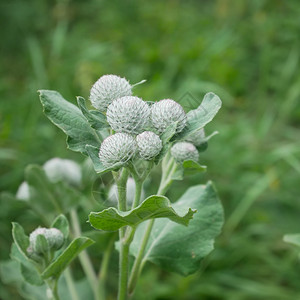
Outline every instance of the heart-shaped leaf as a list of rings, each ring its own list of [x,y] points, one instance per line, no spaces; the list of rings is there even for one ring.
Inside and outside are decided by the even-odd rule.
[[[167,218],[174,222],[187,226],[189,222],[193,217],[194,213],[196,213],[196,210],[191,208],[187,209],[183,207],[177,210],[173,209],[170,202],[166,197],[162,196],[152,195],[142,202],[139,206],[132,210],[127,212],[122,212],[113,207],[111,207],[100,212],[91,212],[89,215],[89,221],[92,226],[97,229],[109,231],[114,231],[126,225],[131,226],[136,226],[142,222],[150,219],[159,218]]]
[[[42,274],[42,278],[45,279],[52,277],[58,278],[61,274],[71,262],[80,252],[94,243],[94,241],[86,237],[80,237],[75,239],[70,243],[70,244],[55,260],[55,261],[50,264]]]
[[[177,139],[183,139],[187,137],[191,134],[202,128],[212,120],[217,113],[221,107],[222,103],[219,97],[213,93],[210,92],[205,95],[203,100],[201,104],[198,108],[191,111],[187,113],[187,124],[183,131],[173,138]]]
[[[87,144],[95,146],[100,146],[101,140],[99,136],[95,130],[91,127],[87,120],[82,113],[79,108],[64,99],[58,92],[49,90],[40,90],[40,100],[42,104],[45,115],[68,136],[67,140],[68,148],[74,151],[79,152],[86,153],[85,147]]]
[[[182,209],[189,206],[196,208],[198,212],[190,222],[188,228],[167,220],[163,219],[155,221],[145,253],[144,260],[148,260],[157,264],[166,270],[176,272],[183,275],[188,275],[193,273],[199,269],[200,261],[213,250],[214,240],[220,233],[223,222],[223,209],[215,189],[211,182],[206,185],[199,185],[189,188],[179,200],[173,204],[174,209]],[[137,255],[145,230],[147,224],[143,223],[138,228],[130,248],[130,252],[135,256]]]

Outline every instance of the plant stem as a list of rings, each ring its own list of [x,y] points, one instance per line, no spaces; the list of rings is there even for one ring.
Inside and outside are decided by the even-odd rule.
[[[94,294],[95,300],[101,300],[101,296],[99,294],[98,287],[97,289],[98,284],[98,280],[91,261],[89,256],[86,250],[83,250],[78,256],[82,267],[86,275]],[[81,235],[81,230],[79,221],[78,216],[76,210],[72,209],[70,213],[71,217],[71,221],[74,235],[76,237],[80,237]]]
[[[131,272],[129,282],[129,286],[128,290],[130,294],[133,293],[135,287],[138,279],[143,267],[143,262],[144,252],[148,243],[152,229],[154,225],[155,219],[151,219],[148,223],[137,255]],[[166,160],[163,161],[162,166],[162,176],[159,188],[157,194],[160,195],[165,195],[165,194],[169,188],[173,181],[172,178],[173,173],[177,170],[177,164],[171,157],[171,161],[166,162]]]
[[[47,290],[47,298],[50,300],[60,300],[57,289],[57,281],[59,281],[55,278],[56,279],[50,279],[46,280]]]
[[[73,280],[70,268],[69,266],[65,271],[64,273],[68,288],[71,295],[71,299],[74,300],[79,300],[79,298],[77,294],[76,288]]]

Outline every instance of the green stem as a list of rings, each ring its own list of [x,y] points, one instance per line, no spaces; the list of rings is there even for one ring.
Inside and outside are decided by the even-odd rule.
[[[79,300],[79,297],[78,297],[75,285],[71,272],[70,267],[68,267],[65,271],[64,273],[68,288],[71,295],[71,299],[74,300]]]
[[[47,281],[46,279],[47,291],[47,298],[50,300],[60,300],[58,293],[57,286],[57,279],[48,279]]]
[[[79,260],[84,271],[86,275],[94,294],[95,300],[101,300],[101,295],[100,297],[98,289],[97,287],[98,283],[98,279],[89,256],[86,250],[83,250],[79,255]],[[75,237],[80,237],[81,235],[81,230],[79,221],[78,216],[76,210],[72,209],[70,214],[71,216],[71,220],[73,231]]]

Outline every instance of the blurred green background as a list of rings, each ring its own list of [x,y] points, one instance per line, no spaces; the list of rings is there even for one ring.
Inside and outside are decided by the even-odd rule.
[[[77,95],[88,98],[90,86],[103,74],[116,74],[127,78],[132,84],[147,78],[146,83],[136,88],[134,92],[149,102],[169,97],[177,100],[188,110],[198,105],[206,91],[216,92],[223,101],[223,107],[212,123],[207,126],[207,134],[217,129],[220,133],[210,141],[208,150],[201,155],[201,163],[208,165],[207,175],[192,177],[176,185],[169,193],[170,199],[177,199],[189,185],[214,180],[225,208],[226,222],[223,233],[217,240],[216,249],[203,263],[200,272],[186,278],[163,272],[151,264],[145,269],[136,293],[135,299],[228,299],[232,300],[269,299],[300,299],[300,264],[297,250],[282,241],[284,233],[300,232],[300,66],[300,0],[227,0],[209,1],[205,0],[131,1],[78,1],[13,0],[0,3],[1,52],[0,59],[1,70],[0,83],[1,102],[0,119],[0,190],[14,192],[23,180],[25,166],[31,163],[41,164],[55,156],[83,161],[83,157],[66,149],[65,136],[43,114],[36,90],[41,89],[57,89],[65,98],[74,103]],[[1,259],[8,259],[11,241],[10,222],[19,216],[12,215],[7,203],[1,203]],[[3,297],[10,293],[1,286]]]

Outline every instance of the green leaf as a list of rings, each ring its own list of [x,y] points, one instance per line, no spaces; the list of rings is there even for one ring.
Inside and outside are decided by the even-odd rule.
[[[10,253],[11,258],[18,262],[20,266],[21,273],[24,279],[30,284],[39,286],[43,284],[43,281],[34,264],[29,262],[23,255],[18,248],[14,242],[12,245],[11,251],[11,255]]]
[[[211,182],[206,185],[199,185],[189,188],[179,200],[173,204],[174,209],[181,209],[188,206],[195,207],[198,212],[190,222],[188,227],[181,226],[168,220],[155,220],[148,244],[146,248],[144,260],[148,260],[156,264],[169,271],[175,272],[184,275],[188,275],[194,273],[199,269],[201,260],[213,250],[214,240],[220,233],[223,222],[223,209],[214,187]],[[137,255],[144,232],[147,224],[143,222],[137,230],[130,249],[131,253],[135,256]]]
[[[92,129],[86,118],[84,117],[79,108],[64,99],[58,92],[49,90],[40,90],[40,100],[42,104],[45,115],[68,136],[67,139],[68,149],[78,152],[86,153],[85,147],[87,144],[95,146],[100,146],[101,141],[96,131]]]
[[[48,255],[49,249],[50,249],[49,244],[45,236],[41,234],[39,234],[38,236],[37,234],[34,250],[38,253],[42,253],[46,255]]]
[[[186,160],[188,161],[184,161],[182,164],[178,165],[178,166],[172,177],[173,180],[183,180],[184,176],[186,176],[196,174],[202,172],[206,172],[207,167],[199,164],[200,163],[190,160]]]
[[[15,222],[12,223],[13,228],[12,229],[12,233],[13,239],[16,245],[20,252],[24,257],[26,259],[28,259],[27,250],[27,249],[29,245],[29,238],[25,233],[23,227],[19,224]]]
[[[64,215],[61,214],[55,219],[51,225],[51,228],[56,228],[60,230],[63,234],[65,239],[67,239],[69,235],[69,223],[67,219]]]
[[[86,106],[86,102],[84,98],[79,96],[77,99],[78,106],[85,117],[89,123],[91,127],[99,131],[109,127],[108,123],[107,123],[105,115],[102,112],[94,110],[88,110]]]
[[[182,139],[187,137],[191,134],[202,128],[212,120],[217,113],[221,107],[222,103],[219,97],[213,93],[210,92],[205,95],[203,100],[201,104],[198,108],[191,111],[187,113],[187,125],[179,135],[174,137],[176,139]]]
[[[90,145],[86,145],[86,150],[93,163],[95,171],[99,174],[102,174],[112,170],[116,170],[123,166],[125,164],[123,163],[118,163],[108,168],[103,165],[100,160],[99,155],[99,147],[97,148]]]
[[[296,246],[300,247],[300,234],[285,234],[283,240],[286,242],[292,244]]]
[[[88,238],[84,237],[80,237],[73,240],[68,247],[64,250],[62,254],[57,257],[55,261],[50,264],[42,274],[42,278],[45,279],[52,277],[58,278],[61,274],[71,262],[80,252],[94,243],[94,241]]]
[[[189,208],[190,209],[182,208],[176,210],[172,209],[170,201],[166,197],[162,196],[152,195],[142,202],[139,206],[132,210],[127,212],[122,212],[113,207],[111,207],[100,212],[91,212],[89,215],[89,221],[92,226],[97,229],[109,231],[114,231],[126,225],[131,226],[136,226],[142,222],[150,219],[157,218],[169,218],[171,221],[187,226],[189,222],[193,217],[194,213],[196,213],[196,210]]]

